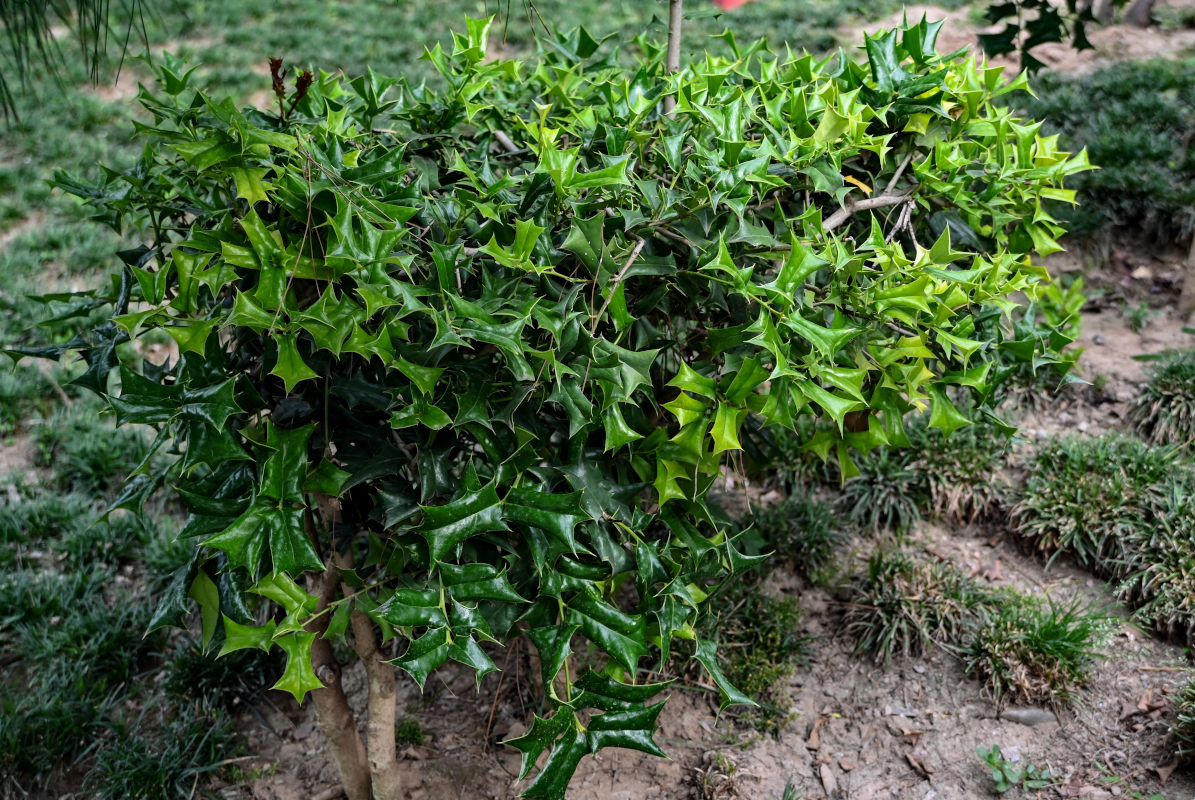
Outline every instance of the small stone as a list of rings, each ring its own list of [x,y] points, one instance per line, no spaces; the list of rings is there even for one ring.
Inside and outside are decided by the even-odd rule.
[[[1044,723],[1057,721],[1055,714],[1045,709],[1030,707],[1028,708],[1015,708],[1007,709],[1000,714],[999,718],[1028,726],[1034,726]]]
[[[1086,432],[1090,429],[1090,424],[1086,421],[1082,421],[1076,426],[1078,431],[1082,432]]]
[[[1095,345],[1101,346],[1107,344],[1107,338],[1102,334],[1095,334],[1092,340]]]

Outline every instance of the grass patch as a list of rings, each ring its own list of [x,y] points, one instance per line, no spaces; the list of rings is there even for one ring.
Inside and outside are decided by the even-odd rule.
[[[924,473],[913,461],[915,454],[908,450],[880,447],[856,462],[859,474],[846,480],[836,506],[853,523],[864,530],[876,533],[887,530],[902,535],[921,519],[923,510],[929,507],[929,493]]]
[[[785,560],[815,581],[833,566],[836,555],[850,539],[849,532],[838,523],[833,507],[829,504],[812,498],[789,498],[777,505],[756,512],[754,522],[766,545],[775,551],[776,556]]]
[[[1051,442],[1038,450],[1023,492],[1010,514],[1014,530],[1035,550],[1050,559],[1065,551],[1083,566],[1106,576],[1118,565],[1123,564],[1144,531],[1149,532],[1157,522],[1157,512],[1169,482],[1176,478],[1175,451],[1151,447],[1136,439],[1113,435],[1096,438],[1069,438]]]
[[[1175,713],[1170,725],[1170,732],[1176,741],[1178,755],[1184,760],[1189,761],[1195,756],[1195,680],[1191,680],[1183,687],[1175,698]]]
[[[1008,442],[1007,438],[993,427],[982,425],[969,425],[947,436],[940,431],[919,426],[910,428],[910,437],[919,452],[929,496],[929,506],[934,515],[954,522],[975,523],[1000,516],[1008,500],[1011,487],[1000,475]]]
[[[753,587],[743,595],[731,613],[717,616],[717,629],[722,640],[718,649],[723,671],[731,683],[759,704],[756,708],[735,711],[736,718],[762,732],[777,735],[792,715],[786,683],[798,667],[809,665],[809,638],[800,632],[800,611],[795,600],[787,598],[779,599],[766,594],[758,587]]]
[[[1120,599],[1136,607],[1135,619],[1166,636],[1186,641],[1189,646],[1195,642],[1195,547],[1195,501],[1190,487],[1170,486],[1170,492],[1160,504],[1152,526],[1139,532],[1124,546],[1125,554],[1115,569],[1120,578],[1117,590]]]
[[[167,708],[147,707],[133,721],[109,723],[109,734],[97,750],[85,783],[96,800],[122,800],[135,797],[147,800],[172,800],[193,796],[204,778],[220,770],[225,760],[239,753],[242,747],[231,719],[227,714],[201,711],[190,705],[182,704]]]
[[[1130,421],[1141,436],[1153,444],[1173,444],[1189,447],[1195,439],[1195,350],[1171,351],[1159,355],[1147,371],[1149,380],[1142,388],[1130,413]]]
[[[1080,607],[1077,601],[1066,607],[1010,596],[1000,604],[998,612],[990,616],[977,631],[966,652],[966,667],[968,674],[977,677],[998,703],[1018,702],[1057,705],[1073,702],[1079,688],[1089,681],[1094,661],[1110,631],[1108,619]]]
[[[924,654],[936,646],[955,652],[963,647],[970,629],[997,597],[947,562],[917,558],[902,551],[883,551],[871,556],[866,574],[853,590],[845,621],[845,630],[856,642],[856,651],[886,664],[895,656],[909,657]]]

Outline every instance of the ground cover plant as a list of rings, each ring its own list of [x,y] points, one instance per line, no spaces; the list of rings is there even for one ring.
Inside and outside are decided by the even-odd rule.
[[[1112,629],[1108,619],[1080,606],[1077,600],[1069,605],[1061,605],[1035,598],[1006,596],[977,630],[966,647],[966,671],[980,680],[998,703],[1039,703],[1059,705],[1073,701],[1079,688],[1090,679],[1095,659]]]
[[[1114,435],[1090,439],[1068,439],[1049,443],[1039,451],[1022,495],[1010,514],[1016,531],[1041,554],[1054,558],[1063,553],[1097,574],[1115,582],[1118,597],[1135,609],[1135,618],[1165,635],[1190,642],[1195,626],[1195,606],[1192,602],[1192,506],[1193,476],[1191,466],[1179,450],[1148,445],[1136,439]]]
[[[1185,759],[1190,759],[1195,752],[1195,681],[1186,684],[1175,699],[1175,713],[1170,725],[1170,730],[1176,741],[1179,755]]]
[[[1130,414],[1131,421],[1142,437],[1153,444],[1189,447],[1195,440],[1195,351],[1173,351],[1159,356],[1147,369],[1149,380],[1143,387]]]
[[[1025,486],[1010,514],[1015,529],[1033,549],[1050,559],[1065,551],[1079,564],[1102,575],[1115,575],[1141,534],[1148,535],[1155,525],[1158,507],[1175,472],[1176,458],[1174,451],[1149,446],[1139,440],[1118,435],[1095,438],[1072,437],[1049,442],[1038,451]]]
[[[75,461],[48,464],[48,476],[9,474],[0,477],[7,489],[0,497],[0,658],[5,668],[0,684],[0,795],[52,794],[64,781],[104,797],[184,797],[202,776],[216,772],[236,750],[228,707],[214,708],[208,699],[226,684],[239,685],[253,674],[245,669],[223,683],[211,680],[210,657],[188,675],[185,699],[171,689],[162,694],[159,683],[182,663],[167,657],[172,645],[162,633],[144,636],[161,593],[161,581],[136,575],[141,569],[167,571],[177,568],[180,554],[169,544],[168,515],[158,508],[147,509],[154,519],[121,512],[101,517],[111,496],[104,487],[118,486],[128,465],[112,464],[113,471],[78,485]],[[74,431],[80,441],[104,441],[112,430]]]
[[[935,648],[959,652],[968,642],[972,631],[1002,598],[978,584],[949,563],[921,557],[896,549],[879,551],[869,559],[867,572],[852,589],[843,628],[856,642],[857,651],[887,665],[891,658],[921,655]]]
[[[1015,290],[1038,295],[1044,275],[1028,254],[1053,249],[1060,229],[1034,210],[1044,196],[1066,197],[1060,179],[1086,166],[999,109],[1000,73],[933,54],[937,26],[924,24],[871,38],[866,62],[831,65],[806,56],[775,60],[756,44],[664,78],[661,49],[640,40],[643,57],[629,72],[582,30],[559,36],[533,64],[485,60],[489,24],[473,21],[451,48],[428,54],[447,88],[440,92],[377,76],[278,75],[278,106],[244,111],[195,90],[177,61],[162,66],[160,88],[145,91],[147,151],[137,166],[90,181],[59,179],[116,228],[143,227],[152,246],[126,250],[109,292],[82,295],[113,303],[114,320],[50,348],[18,348],[20,354],[82,353],[87,368],[79,382],[109,396],[119,422],[158,426],[157,449],[176,454],[169,470],[143,470],[117,503],[134,508],[168,479],[192,513],[183,532],[194,548],[154,623],[178,622],[197,599],[206,641],[226,652],[279,647],[288,658],[277,687],[315,701],[351,798],[396,795],[400,782],[393,744],[393,662],[420,683],[449,658],[486,673],[495,667],[484,643],[528,633],[540,654],[547,712],[514,745],[525,753],[524,776],[551,750],[526,793],[559,797],[581,757],[611,744],[659,752],[650,735],[659,708],[641,660],[691,651],[729,701],[746,699],[721,675],[711,642],[693,629],[706,588],[751,562],[703,498],[748,417],[791,428],[803,412],[833,421],[811,444],[827,454],[903,441],[903,416],[914,404],[928,407],[931,426],[950,431],[969,423],[946,389],[970,391],[976,410],[989,400],[989,358],[1011,349],[1002,329],[976,325]],[[351,643],[368,668],[371,685],[368,762],[338,683],[331,642]],[[182,354],[167,365],[142,364],[122,343],[164,329]],[[576,636],[608,656],[604,667],[574,675],[568,655]],[[675,97],[675,115],[659,114],[665,93]]]

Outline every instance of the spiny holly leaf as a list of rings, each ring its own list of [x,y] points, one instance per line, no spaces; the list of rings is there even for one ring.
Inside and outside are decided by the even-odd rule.
[[[275,690],[289,692],[300,705],[308,692],[323,688],[323,684],[315,674],[311,659],[311,647],[316,634],[295,632],[277,638],[273,641],[286,652],[287,662],[283,675],[271,688]]]
[[[523,754],[520,780],[524,780],[545,750],[551,747],[551,753],[540,771],[524,791],[526,797],[561,800],[581,758],[605,747],[624,747],[659,756],[665,755],[652,739],[663,702],[644,707],[643,702],[661,691],[667,684],[627,685],[587,671],[575,684],[582,691],[566,704],[559,704],[555,715],[547,719],[536,716],[528,733],[505,743],[518,749]],[[574,711],[585,708],[595,708],[606,712],[591,716],[587,726],[582,726]]]
[[[402,627],[431,626],[444,626],[448,622],[437,591],[432,590],[397,589],[377,610],[378,614],[394,625]]]
[[[450,632],[446,627],[431,628],[420,637],[412,641],[404,655],[390,662],[410,674],[422,691],[429,673],[449,660],[452,649],[450,642]]]
[[[711,640],[702,638],[697,640],[696,648],[694,657],[700,662],[721,693],[720,711],[732,705],[739,705],[756,706],[755,702],[738,690],[723,674],[717,661],[717,652],[715,643]]]
[[[444,563],[439,565],[439,571],[443,584],[453,599],[459,601],[492,600],[520,603],[528,602],[518,594],[510,584],[505,571],[493,565],[477,563],[458,565]]]
[[[565,625],[554,625],[530,629],[528,634],[539,653],[543,685],[555,696],[554,682],[571,651],[571,639],[581,627],[577,624],[567,624]]]
[[[568,601],[567,622],[579,626],[587,638],[625,667],[629,671],[633,672],[640,658],[646,654],[646,622],[642,616],[627,614],[600,598],[594,590],[588,586]]]
[[[469,492],[447,505],[435,507],[423,506],[424,520],[415,531],[427,540],[431,557],[439,561],[458,544],[469,538],[488,532],[509,530],[502,517],[502,509],[495,485],[491,483],[478,490]]]

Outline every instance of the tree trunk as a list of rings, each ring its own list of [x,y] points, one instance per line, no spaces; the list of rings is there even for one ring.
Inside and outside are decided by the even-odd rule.
[[[1195,310],[1195,236],[1193,236],[1191,245],[1184,269],[1184,280],[1179,300],[1178,309],[1180,316],[1186,316]]]
[[[1148,27],[1153,23],[1152,12],[1157,0],[1134,0],[1126,12],[1123,19],[1124,23],[1132,26],[1144,28]]]
[[[324,683],[324,687],[311,692],[321,732],[328,742],[339,771],[347,800],[371,800],[370,764],[352,712],[347,701],[340,678],[340,670],[330,643],[323,637],[330,615],[325,613],[320,615],[308,630],[316,635],[312,645],[312,665],[317,676]],[[326,610],[334,595],[339,576],[336,566],[330,561],[319,587],[317,613]]]
[[[1091,8],[1093,16],[1102,24],[1107,24],[1113,21],[1115,14],[1115,9],[1112,0],[1093,0]]]
[[[669,32],[666,57],[666,74],[672,74],[678,71],[680,67],[681,37],[683,18],[682,10],[683,0],[670,0],[669,18],[668,27]],[[675,106],[675,96],[669,95],[664,98],[664,111],[667,116],[672,117]]]
[[[382,659],[374,632],[372,620],[360,610],[352,610],[351,617],[355,651],[365,666],[368,675],[369,689],[367,732],[369,770],[372,776],[373,800],[399,800],[402,786],[401,775],[397,761],[395,728],[396,716],[396,681],[395,668]]]

